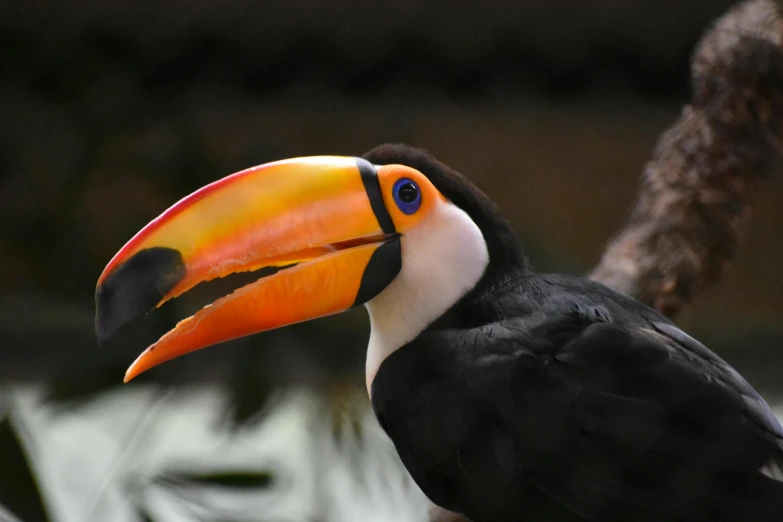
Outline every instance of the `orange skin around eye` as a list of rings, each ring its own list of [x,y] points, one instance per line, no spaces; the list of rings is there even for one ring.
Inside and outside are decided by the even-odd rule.
[[[398,232],[403,233],[415,226],[423,217],[428,215],[438,202],[446,202],[446,199],[423,174],[412,168],[402,165],[388,165],[377,168],[378,177],[384,203],[393,221]],[[402,178],[409,178],[418,185],[421,195],[421,205],[417,211],[409,215],[402,212],[398,207],[393,196],[393,187],[396,181]]]

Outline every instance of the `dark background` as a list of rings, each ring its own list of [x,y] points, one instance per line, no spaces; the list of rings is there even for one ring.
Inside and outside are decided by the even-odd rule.
[[[734,2],[695,0],[594,0],[453,2],[446,0],[260,2],[247,0],[208,2],[202,0],[23,2],[0,1],[0,383],[45,382],[52,401],[79,401],[120,383],[125,367],[149,343],[180,319],[242,281],[234,279],[207,285],[126,328],[104,347],[98,347],[92,332],[94,284],[103,267],[128,238],[175,201],[214,179],[244,168],[280,158],[321,154],[357,155],[382,142],[401,141],[424,147],[469,177],[499,203],[517,225],[538,269],[582,274],[594,265],[634,199],[640,172],[660,133],[674,121],[689,98],[688,58],[701,33]],[[739,368],[763,392],[777,396],[783,389],[780,383],[783,301],[783,181],[779,176],[765,181],[745,245],[722,281],[702,294],[678,320]],[[235,420],[241,421],[260,408],[271,389],[302,382],[329,387],[342,382],[361,386],[367,325],[363,310],[234,342],[189,356],[145,374],[138,383],[219,382],[232,389]]]

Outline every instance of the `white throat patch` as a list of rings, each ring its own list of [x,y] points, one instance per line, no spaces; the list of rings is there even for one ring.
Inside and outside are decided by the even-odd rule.
[[[402,264],[401,271],[388,287],[366,304],[370,316],[371,332],[367,353],[366,368],[366,384],[369,393],[376,374],[382,362],[393,352],[411,341],[476,285],[482,276],[489,262],[487,246],[479,228],[464,211],[449,202],[442,201],[410,231],[401,237]]]

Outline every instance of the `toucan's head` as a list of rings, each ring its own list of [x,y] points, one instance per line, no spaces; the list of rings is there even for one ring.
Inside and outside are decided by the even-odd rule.
[[[366,303],[372,328],[367,360],[368,387],[385,356],[413,339],[475,289],[510,271],[528,269],[514,231],[492,202],[469,181],[419,149],[398,145],[384,145],[367,152],[362,158],[326,156],[299,158],[279,161],[244,170],[213,183],[184,198],[145,227],[118,252],[100,275],[96,291],[96,330],[100,342],[109,338],[120,326],[207,280],[268,267],[285,267],[218,300],[184,320],[138,357],[124,376],[126,381],[154,366],[188,352],[247,335],[340,312]]]

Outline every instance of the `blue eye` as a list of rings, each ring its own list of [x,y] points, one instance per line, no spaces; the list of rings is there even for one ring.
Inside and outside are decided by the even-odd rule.
[[[410,179],[406,178],[401,178],[395,182],[392,192],[395,203],[402,212],[407,215],[414,214],[419,208],[421,204],[421,194],[418,185]]]

